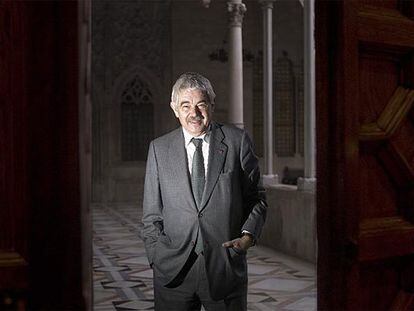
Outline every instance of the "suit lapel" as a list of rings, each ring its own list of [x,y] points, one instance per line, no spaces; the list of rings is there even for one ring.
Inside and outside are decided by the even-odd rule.
[[[197,210],[196,204],[193,195],[190,182],[190,176],[188,170],[188,163],[183,133],[181,127],[177,129],[175,134],[173,138],[170,142],[168,153],[169,168],[171,169],[172,175],[174,178],[174,180],[170,182],[180,183],[179,189],[182,189],[183,193],[182,194],[193,208]]]
[[[208,169],[205,187],[203,194],[200,210],[204,209],[209,199],[216,184],[226,158],[228,146],[223,143],[224,135],[220,127],[216,123],[212,123],[211,136],[210,141],[209,160]]]

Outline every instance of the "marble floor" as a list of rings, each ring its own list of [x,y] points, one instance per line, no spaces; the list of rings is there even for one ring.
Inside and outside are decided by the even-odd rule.
[[[95,204],[93,208],[93,244],[94,256],[93,260],[94,280],[94,310],[101,311],[153,310],[153,295],[152,272],[148,265],[143,244],[140,238],[141,223],[140,225],[141,213],[137,206],[125,204],[113,206]],[[315,266],[311,264],[258,245],[248,250],[248,258],[249,283],[248,292],[248,310],[274,311],[281,310],[301,311],[316,310],[316,280]]]

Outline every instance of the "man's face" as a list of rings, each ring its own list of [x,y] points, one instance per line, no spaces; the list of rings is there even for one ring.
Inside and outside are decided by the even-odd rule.
[[[210,104],[208,96],[205,92],[197,89],[188,89],[180,92],[178,95],[177,103],[171,103],[170,105],[184,129],[192,135],[196,137],[205,133],[210,123],[213,110],[213,106]]]

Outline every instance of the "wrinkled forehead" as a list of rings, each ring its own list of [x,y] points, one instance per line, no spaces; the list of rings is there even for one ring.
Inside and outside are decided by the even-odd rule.
[[[206,91],[202,89],[198,88],[193,88],[189,87],[191,88],[184,88],[179,90],[177,96],[178,100],[178,104],[184,101],[194,101],[198,102],[202,101],[209,102],[209,97]]]

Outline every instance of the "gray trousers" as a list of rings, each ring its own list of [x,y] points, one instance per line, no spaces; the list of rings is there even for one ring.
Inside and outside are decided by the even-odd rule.
[[[159,281],[157,268],[154,265],[154,289],[155,311],[200,311],[202,305],[206,311],[243,311],[247,310],[247,282],[236,288],[234,292],[223,300],[216,301],[211,299],[209,291],[209,287],[205,267],[204,257],[201,253],[197,256],[194,252],[190,257],[188,263],[187,268],[180,272],[179,276],[173,282],[169,284],[169,288],[164,286]]]

